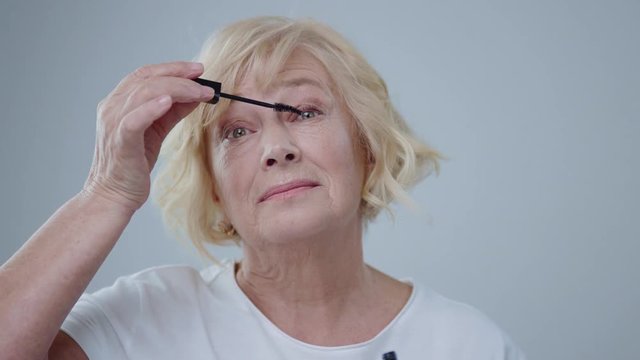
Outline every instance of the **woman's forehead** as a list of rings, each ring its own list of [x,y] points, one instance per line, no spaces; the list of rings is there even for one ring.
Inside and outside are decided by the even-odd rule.
[[[300,50],[295,50],[277,70],[274,67],[266,65],[253,67],[252,71],[248,72],[237,85],[235,92],[241,96],[246,96],[248,92],[270,92],[284,88],[309,87],[317,88],[322,91],[328,96],[332,95],[333,82],[322,63],[308,52]],[[271,73],[265,72],[269,69],[272,69]]]

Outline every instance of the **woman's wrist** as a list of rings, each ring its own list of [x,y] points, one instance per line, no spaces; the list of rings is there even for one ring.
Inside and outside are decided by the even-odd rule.
[[[125,202],[117,200],[113,197],[90,188],[83,188],[79,193],[74,196],[74,200],[81,206],[86,206],[93,210],[106,213],[115,216],[119,216],[131,218],[140,206],[138,206],[131,204],[126,204]]]

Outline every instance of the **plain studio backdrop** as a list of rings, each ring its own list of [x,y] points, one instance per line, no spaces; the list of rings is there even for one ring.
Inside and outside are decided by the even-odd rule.
[[[524,349],[530,359],[636,359],[640,351],[640,291],[638,270],[640,143],[640,1],[426,1],[413,3],[357,1],[4,1],[0,4],[2,97],[0,216],[0,261],[5,262],[57,208],[82,188],[94,151],[96,106],[127,73],[144,64],[194,59],[204,40],[216,29],[235,20],[258,15],[309,16],[329,24],[350,39],[387,81],[392,99],[418,135],[447,155],[440,176],[427,179],[410,192],[420,208],[417,212],[398,205],[395,223],[383,214],[366,232],[365,256],[371,264],[399,278],[412,278],[454,299],[471,304],[490,316]],[[186,262],[198,268],[206,265],[189,246],[177,242],[163,227],[159,210],[150,200],[136,215],[90,285],[89,292],[111,284],[116,278],[155,265]],[[237,258],[240,253],[234,248],[211,248],[220,258]]]

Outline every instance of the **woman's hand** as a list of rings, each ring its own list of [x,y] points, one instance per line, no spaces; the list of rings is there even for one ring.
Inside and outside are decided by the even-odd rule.
[[[89,175],[83,188],[83,192],[101,196],[133,211],[141,207],[148,197],[150,190],[150,174],[156,162],[162,142],[175,124],[196,108],[199,102],[206,101],[212,98],[214,94],[212,89],[198,84],[190,79],[196,78],[203,73],[203,64],[188,62],[173,62],[142,67],[125,77],[107,97],[99,103],[97,111],[97,127],[95,152]]]
[[[213,91],[191,80],[204,72],[201,63],[176,62],[142,67],[124,78],[118,86],[98,105],[96,145],[91,169],[82,191],[60,207],[7,262],[0,267],[0,358],[44,359],[53,342],[52,357],[64,350],[82,357],[79,346],[62,335],[54,342],[61,325],[121,235],[134,213],[148,198],[150,187],[150,173],[156,162],[162,141],[179,120],[195,109],[199,102],[214,97]]]

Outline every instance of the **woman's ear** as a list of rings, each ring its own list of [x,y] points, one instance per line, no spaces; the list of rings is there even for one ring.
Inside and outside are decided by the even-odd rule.
[[[371,173],[376,164],[375,157],[374,159],[373,155],[369,154],[367,157],[367,173]]]
[[[220,199],[214,186],[212,189],[211,196],[214,203],[219,205],[220,203]]]

